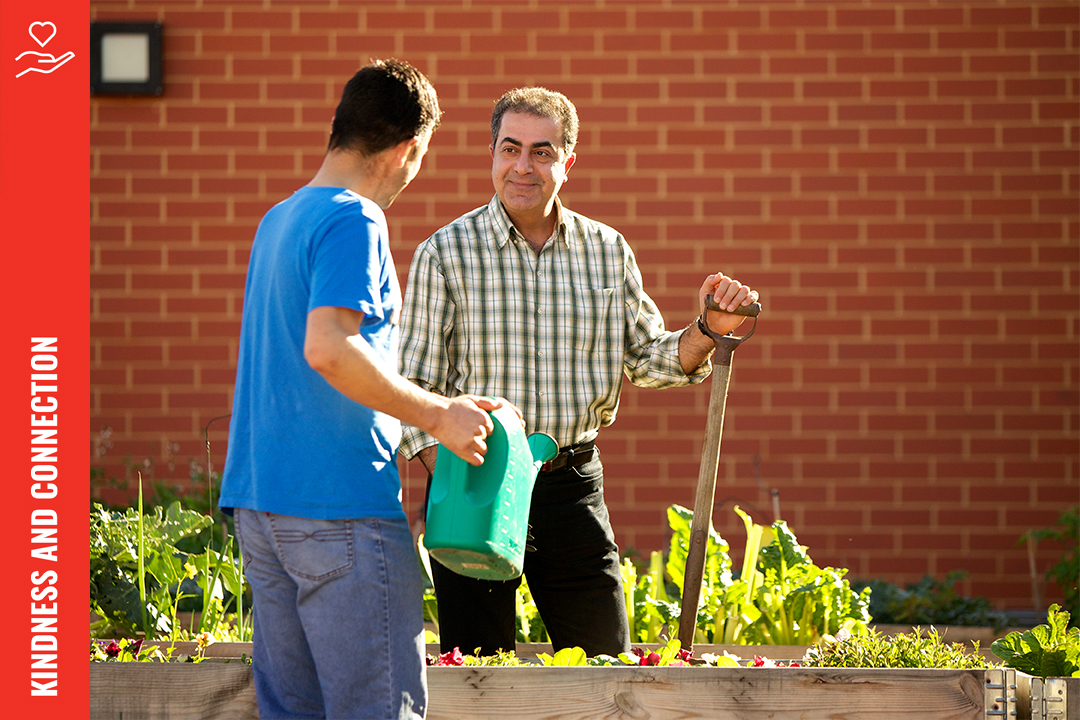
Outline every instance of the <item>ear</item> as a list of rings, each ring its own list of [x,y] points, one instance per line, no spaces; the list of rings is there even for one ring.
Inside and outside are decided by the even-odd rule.
[[[572,153],[565,162],[564,173],[567,173],[574,164],[576,160],[576,153]]]
[[[420,141],[419,137],[414,137],[408,140],[403,141],[393,148],[391,154],[394,167],[403,168],[408,162],[414,158],[419,149]]]

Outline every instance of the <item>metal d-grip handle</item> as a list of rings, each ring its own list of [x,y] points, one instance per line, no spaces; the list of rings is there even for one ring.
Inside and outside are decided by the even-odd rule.
[[[706,296],[706,309],[723,312],[728,312],[731,314],[757,318],[762,309],[760,302],[755,302],[749,305],[739,305],[734,310],[730,311],[716,303],[712,296]]]
[[[755,302],[749,305],[738,305],[735,310],[730,311],[716,303],[713,297],[707,296],[705,300],[706,308],[710,310],[745,316],[754,318],[754,324],[746,335],[739,337],[730,335],[724,336],[719,336],[710,329],[702,317],[702,329],[714,342],[716,350],[713,360],[715,365],[730,366],[732,354],[739,344],[748,339],[754,333],[759,315],[762,309],[760,302]]]

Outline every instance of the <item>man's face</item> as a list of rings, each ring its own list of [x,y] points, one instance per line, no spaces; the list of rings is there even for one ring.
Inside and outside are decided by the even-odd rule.
[[[562,139],[562,128],[557,120],[521,113],[507,113],[502,118],[496,142],[490,148],[493,160],[492,177],[494,188],[504,207],[511,216],[545,216],[552,211],[555,198],[576,158],[573,154],[565,156]]]

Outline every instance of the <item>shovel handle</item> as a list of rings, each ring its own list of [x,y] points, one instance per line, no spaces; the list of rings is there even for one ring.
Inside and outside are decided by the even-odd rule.
[[[737,307],[732,313],[754,318],[754,328],[744,337],[718,336],[706,327],[702,329],[716,343],[716,352],[713,357],[714,371],[706,427],[706,435],[703,446],[691,526],[691,535],[684,571],[679,628],[679,638],[684,649],[692,650],[711,523],[722,432],[733,352],[739,345],[753,334],[762,307],[758,301],[750,305]],[[706,307],[715,311],[730,312],[719,306],[710,295],[706,300]]]
[[[706,296],[706,308],[713,311],[728,312],[732,314],[750,317],[757,317],[760,313],[762,309],[760,302],[755,302],[749,305],[739,305],[734,310],[730,311],[716,303],[712,296]]]

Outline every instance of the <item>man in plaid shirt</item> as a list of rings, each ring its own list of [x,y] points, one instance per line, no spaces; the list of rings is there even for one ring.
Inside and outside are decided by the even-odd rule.
[[[599,428],[614,422],[623,373],[638,386],[663,388],[698,383],[708,376],[714,343],[695,323],[680,331],[668,332],[657,306],[645,292],[632,250],[618,231],[562,207],[557,194],[575,160],[578,119],[574,105],[561,94],[533,86],[509,91],[498,101],[491,117],[493,200],[439,230],[415,250],[402,313],[400,373],[423,388],[451,397],[466,393],[507,398],[521,410],[528,430],[549,433],[560,444],[560,455],[542,468],[534,489],[524,573],[555,650],[579,645],[590,655],[628,652],[630,642],[618,553],[603,496],[603,471],[595,441]],[[467,579],[434,562],[432,572],[438,601],[441,648],[488,654],[515,648],[515,591],[521,579],[503,582]],[[756,302],[758,293],[719,272],[707,276],[698,292],[703,321],[720,336],[736,329],[744,317],[705,310],[706,295],[727,309]],[[400,450],[407,459],[418,455],[430,473],[434,468],[436,440],[416,428],[405,427]]]

